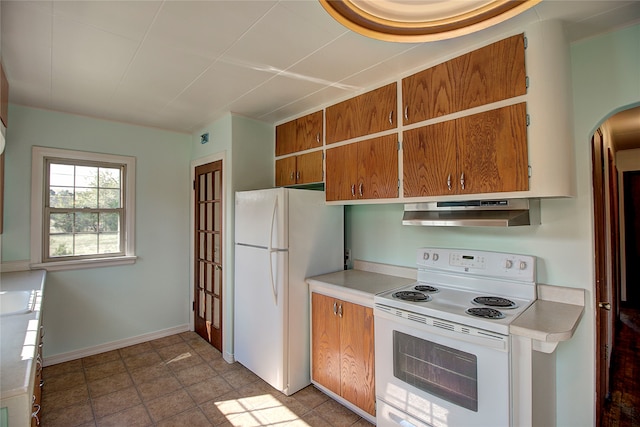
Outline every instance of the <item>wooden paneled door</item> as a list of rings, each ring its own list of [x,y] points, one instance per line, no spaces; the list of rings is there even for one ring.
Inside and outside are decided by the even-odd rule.
[[[592,137],[592,175],[594,220],[595,268],[595,296],[597,308],[595,312],[596,316],[596,347],[595,351],[596,363],[596,425],[601,426],[602,410],[606,400],[610,395],[610,360],[612,341],[611,330],[609,326],[613,321],[609,297],[610,293],[606,276],[607,261],[606,246],[606,233],[605,176],[603,142],[603,137],[599,128]]]
[[[194,322],[196,332],[216,348],[222,352],[222,277],[222,214],[223,210],[222,197],[222,160],[196,167],[194,187],[195,193],[195,217],[194,258],[195,262],[194,271]]]

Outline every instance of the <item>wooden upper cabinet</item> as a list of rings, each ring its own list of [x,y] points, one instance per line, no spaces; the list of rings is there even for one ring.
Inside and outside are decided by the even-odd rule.
[[[489,45],[412,75],[402,80],[403,112],[403,124],[407,125],[510,98],[526,94],[526,79],[524,34],[519,34]]]
[[[296,151],[301,151],[322,146],[323,138],[323,111],[319,111],[300,118],[296,120],[296,138],[297,142]]]
[[[365,199],[398,198],[398,134],[392,134],[328,149],[326,153],[326,173],[325,188],[327,201],[335,201]]]
[[[280,159],[277,159],[275,163],[275,183],[276,187],[288,186],[296,184],[296,179],[297,165],[296,156],[292,156]]]
[[[458,178],[464,181],[464,188],[461,187],[461,193],[470,194],[501,192],[524,191],[529,190],[526,103],[521,103],[457,119],[458,156],[459,172],[465,175]]]
[[[323,154],[321,150],[316,151],[296,156],[290,156],[276,160],[276,187],[323,182]]]
[[[323,112],[319,111],[276,126],[276,156],[281,156],[322,146],[322,141],[323,135],[322,131],[323,119]]]
[[[297,168],[296,178],[297,180],[296,184],[305,184],[321,182],[323,181],[323,151],[316,151],[296,156]]]
[[[357,161],[357,144],[353,143],[326,150],[326,168],[325,191],[327,201],[340,201],[356,199],[356,186],[358,174]]]
[[[326,108],[326,142],[329,144],[397,128],[397,83],[390,84]]]
[[[405,197],[413,197],[521,191],[529,190],[526,109],[525,103],[513,105],[423,127],[404,132],[403,151],[403,188]]]
[[[0,62],[0,118],[3,123],[5,127],[8,127],[8,97],[9,85],[3,68]]]
[[[457,175],[457,153],[455,120],[451,120],[403,132],[403,189],[405,197],[412,197],[454,194],[452,181]]]

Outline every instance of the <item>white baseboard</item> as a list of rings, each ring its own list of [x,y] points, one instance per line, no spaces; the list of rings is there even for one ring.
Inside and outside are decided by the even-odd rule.
[[[49,356],[44,358],[43,366],[49,366],[94,355],[101,353],[126,347],[184,332],[191,330],[188,324],[178,326],[121,340],[107,343],[66,353]]]

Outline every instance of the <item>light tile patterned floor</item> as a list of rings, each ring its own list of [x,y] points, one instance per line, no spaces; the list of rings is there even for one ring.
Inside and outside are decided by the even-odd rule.
[[[222,426],[290,426],[369,427],[370,423],[310,386],[290,396],[286,396],[271,387],[258,377],[238,363],[228,364],[217,351],[192,331],[48,367],[44,369],[43,407],[42,426],[47,427],[84,427],[173,426],[177,427]]]

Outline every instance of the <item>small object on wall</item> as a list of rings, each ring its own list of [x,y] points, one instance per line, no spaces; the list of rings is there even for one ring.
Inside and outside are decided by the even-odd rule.
[[[200,139],[201,144],[205,144],[209,142],[209,132],[205,133],[200,136],[201,140]]]

